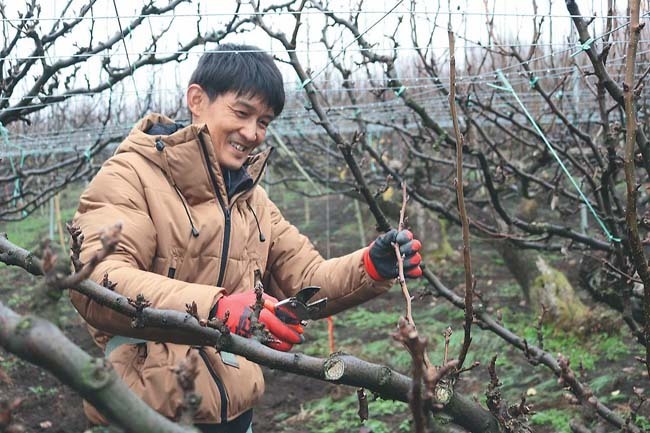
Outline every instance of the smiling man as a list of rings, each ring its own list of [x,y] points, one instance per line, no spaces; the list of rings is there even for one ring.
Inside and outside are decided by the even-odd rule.
[[[192,124],[184,126],[156,113],[141,120],[102,168],[81,197],[75,220],[86,236],[80,257],[85,263],[101,246],[100,231],[120,220],[123,226],[121,241],[116,251],[98,265],[91,278],[100,283],[106,273],[120,294],[133,298],[142,293],[154,308],[183,311],[195,301],[200,318],[219,318],[235,333],[249,338],[251,305],[255,302],[254,288],[256,274],[262,275],[267,300],[259,318],[272,337],[266,344],[275,349],[286,351],[303,341],[301,325],[283,323],[275,314],[273,304],[294,295],[304,286],[321,286],[318,296],[329,298],[323,317],[356,305],[387,291],[398,272],[393,243],[401,245],[407,276],[420,277],[420,244],[408,230],[390,232],[377,238],[369,247],[326,261],[303,235],[284,218],[259,184],[271,150],[253,152],[264,141],[268,126],[282,111],[285,100],[282,77],[271,56],[254,47],[228,44],[202,56],[187,88],[187,102]],[[260,367],[244,358],[209,347],[197,347],[169,343],[161,331],[131,328],[130,321],[76,292],[71,292],[72,302],[88,323],[91,333],[123,381],[156,411],[175,419],[183,398],[172,369],[194,351],[201,359],[195,385],[202,400],[194,420],[201,432],[251,432],[253,407],[265,389]],[[107,423],[93,407],[85,403],[86,413],[93,424]]]

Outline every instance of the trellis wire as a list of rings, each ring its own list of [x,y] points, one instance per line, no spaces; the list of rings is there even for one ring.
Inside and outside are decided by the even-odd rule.
[[[560,166],[563,172],[568,178],[579,194],[581,198],[592,214],[610,241],[615,242],[621,242],[621,239],[613,236],[592,206],[589,200],[583,192],[577,182],[573,177],[564,163],[548,140],[543,132],[518,96],[516,92],[511,85],[505,76],[501,71],[497,70],[497,74],[504,85],[504,87],[493,85],[490,86],[511,93],[524,112],[526,116],[549,150]]]

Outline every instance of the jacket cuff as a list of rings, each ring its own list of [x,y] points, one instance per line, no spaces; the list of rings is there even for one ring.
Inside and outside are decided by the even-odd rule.
[[[212,318],[216,317],[217,308],[218,306],[218,300],[211,309],[209,313],[208,320],[212,319]]]
[[[363,261],[366,272],[374,281],[385,281],[385,279],[380,276],[376,269],[374,264],[371,259],[369,254],[372,244],[365,249],[363,256]]]

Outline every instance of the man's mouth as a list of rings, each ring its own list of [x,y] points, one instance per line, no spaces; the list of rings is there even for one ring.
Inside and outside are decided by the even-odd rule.
[[[232,147],[241,152],[247,152],[248,149],[244,146],[238,143],[230,141],[229,143]]]

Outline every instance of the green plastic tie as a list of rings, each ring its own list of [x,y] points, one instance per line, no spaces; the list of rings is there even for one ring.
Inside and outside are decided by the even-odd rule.
[[[396,91],[395,92],[396,96],[401,96],[402,94],[406,89],[407,88],[403,85]]]
[[[531,78],[530,83],[530,87],[531,89],[535,88],[536,85],[539,80],[539,77],[535,76],[536,77]]]
[[[91,160],[91,151],[89,146],[84,152],[84,156],[87,162],[90,162]]]
[[[306,85],[312,82],[312,79],[310,78],[306,78],[301,84],[299,88],[300,89],[304,89]]]
[[[0,134],[2,137],[4,142],[8,145],[9,141],[8,134],[9,133],[8,129],[4,126],[2,122],[0,122]]]
[[[565,174],[569,179],[592,214],[610,241],[617,242],[621,242],[621,239],[613,236],[609,231],[604,223],[598,215],[586,196],[581,189],[577,182],[570,173],[565,165],[542,131],[513,88],[510,83],[500,69],[497,72],[499,77],[506,87],[503,88],[512,94],[524,112],[536,131],[543,140],[550,152],[557,161]]]
[[[582,52],[585,51],[589,50],[591,48],[591,44],[595,41],[593,37],[590,37],[589,39],[580,45],[580,50],[576,51],[569,56],[572,58],[576,56]]]
[[[504,87],[489,83],[486,83],[487,86],[494,88],[498,90],[509,91],[509,89],[505,87]]]

